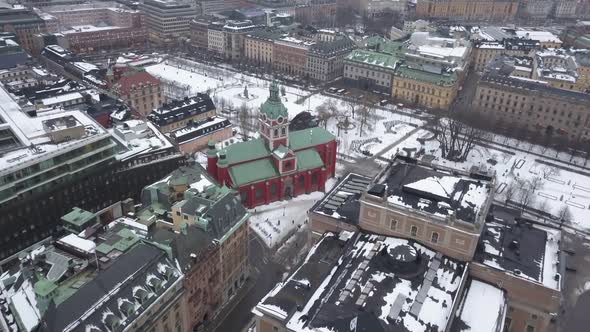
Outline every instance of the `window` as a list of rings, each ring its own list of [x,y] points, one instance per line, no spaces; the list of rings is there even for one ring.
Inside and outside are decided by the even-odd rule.
[[[416,237],[417,235],[417,228],[416,226],[412,226],[410,232],[411,236]]]
[[[256,200],[262,199],[263,197],[263,192],[262,187],[258,186],[255,191],[255,196]]]
[[[438,244],[439,237],[439,233],[435,232],[432,232],[431,238],[431,242],[436,244],[437,242]]]
[[[535,327],[530,325],[527,325],[526,330],[524,331],[529,332],[533,332],[535,331]]]
[[[504,331],[510,332],[508,331],[510,331],[511,323],[511,317],[507,317],[505,318]]]
[[[398,222],[397,220],[393,219],[391,219],[390,222],[390,230],[396,230]]]

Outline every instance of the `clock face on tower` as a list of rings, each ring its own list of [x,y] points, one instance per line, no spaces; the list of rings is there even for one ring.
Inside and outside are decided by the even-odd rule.
[[[282,123],[283,121],[283,117],[278,117],[277,121],[278,123]]]
[[[261,117],[263,121],[266,121],[266,115],[264,114],[263,113]]]

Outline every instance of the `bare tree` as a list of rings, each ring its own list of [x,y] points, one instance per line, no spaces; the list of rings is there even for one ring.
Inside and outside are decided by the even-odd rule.
[[[537,206],[537,210],[538,210],[542,212],[547,212],[549,205],[547,201],[547,199],[542,199],[544,200],[539,201]]]
[[[351,112],[352,117],[354,120],[355,115],[355,111],[356,111],[359,105],[357,101],[355,100],[345,100],[347,101],[343,101],[343,104],[349,108]]]
[[[488,138],[488,134],[484,131],[470,126],[456,118],[440,118],[435,125],[435,130],[437,133],[437,138],[440,143],[440,148],[442,153],[442,157],[448,160],[455,161],[465,161],[472,150],[475,146],[476,142],[480,140],[484,140]]]
[[[543,175],[543,178],[546,179],[551,176],[556,175],[557,175],[557,170],[555,167],[551,166],[545,166],[541,171]]]
[[[560,210],[558,214],[559,221],[560,223],[560,227],[563,227],[563,224],[571,222],[572,217],[571,212],[568,205],[564,205]]]
[[[329,120],[333,117],[333,113],[329,110],[325,104],[325,103],[321,104],[316,107],[316,112],[318,117],[319,123],[321,126],[323,123],[324,128],[327,129],[327,125]]]
[[[362,135],[364,125],[368,124],[367,123],[367,119],[371,113],[373,111],[372,110],[367,104],[363,104],[358,110],[358,112],[361,118],[360,120],[360,124],[359,133]]]
[[[246,103],[244,103],[240,106],[238,118],[239,122],[239,127],[243,137],[243,140],[246,141],[248,136],[250,124],[250,109]]]
[[[508,182],[504,190],[505,196],[505,205],[514,198],[515,195],[517,190],[516,191],[516,186],[514,182],[515,181]]]
[[[518,197],[520,206],[521,214],[523,213],[525,208],[533,204],[534,202],[534,194],[529,181],[525,180],[518,180],[517,185],[519,189],[519,193]]]
[[[543,179],[540,177],[537,176],[533,178],[529,181],[530,190],[531,189],[533,194],[538,190],[542,189],[542,188],[544,184]]]

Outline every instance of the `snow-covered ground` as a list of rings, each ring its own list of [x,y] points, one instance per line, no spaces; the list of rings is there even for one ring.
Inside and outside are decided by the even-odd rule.
[[[274,247],[280,244],[285,237],[301,227],[306,227],[307,211],[319,200],[323,197],[324,193],[320,192],[316,192],[306,195],[301,195],[288,201],[277,201],[251,210],[250,226],[264,242],[269,247]]]
[[[513,182],[525,180],[530,181],[539,176],[542,184],[535,192],[532,207],[557,215],[565,205],[569,208],[574,224],[583,228],[590,229],[590,219],[586,218],[590,204],[590,177],[577,173],[552,167],[539,161],[544,159],[530,152],[557,159],[564,162],[546,161],[562,165],[566,162],[571,162],[581,166],[575,168],[590,174],[590,168],[586,168],[584,158],[578,157],[511,139],[495,136],[495,141],[515,148],[504,148],[481,146],[476,146],[465,163],[450,162],[441,158],[438,141],[432,138],[432,133],[422,128],[425,121],[415,117],[376,108],[372,108],[361,133],[360,128],[360,118],[357,104],[355,118],[352,117],[350,103],[331,96],[286,86],[285,95],[281,97],[292,118],[303,111],[309,111],[313,114],[317,114],[316,108],[321,105],[334,107],[338,114],[327,121],[326,129],[338,136],[340,156],[371,158],[362,154],[363,150],[389,159],[393,154],[424,149],[425,153],[436,156],[434,163],[468,170],[474,165],[488,168],[497,174],[497,199],[501,200],[505,198],[506,186]],[[214,68],[190,61],[169,60],[167,62],[148,67],[147,71],[167,81],[189,89],[190,93],[210,91],[219,106],[220,99],[238,109],[244,102],[255,113],[268,96],[269,81],[219,68]],[[259,229],[264,229],[270,234],[262,237],[270,244],[281,240],[290,230],[274,232],[273,225],[262,226],[269,216],[278,217],[273,210],[279,210],[284,206],[290,207],[292,202],[280,202],[258,209],[258,215],[254,217],[253,227],[260,224]],[[338,122],[343,122],[347,115],[351,125],[348,130],[338,130]],[[313,204],[308,202],[309,206],[303,203],[298,203],[302,212]],[[247,86],[249,98],[243,98],[244,86]],[[293,225],[291,217],[284,220]],[[235,121],[236,116],[229,115],[230,120]],[[342,173],[344,168],[337,166],[337,170]],[[202,156],[197,156],[200,162],[204,161]],[[261,217],[263,208],[267,216]]]
[[[500,148],[477,145],[471,152],[466,162],[458,163],[442,159],[438,140],[426,140],[424,145],[425,153],[436,156],[434,163],[461,169],[468,170],[474,165],[485,168],[495,173],[497,178],[496,199],[505,200],[506,188],[511,182],[516,185],[518,181],[531,181],[539,176],[541,184],[535,192],[530,206],[557,216],[564,206],[568,206],[574,224],[586,229],[590,229],[590,221],[587,217],[590,212],[590,176],[586,176],[573,172],[559,169],[543,163],[543,161],[555,164],[563,164],[543,158],[537,155],[512,149]],[[397,148],[421,146],[417,139],[426,134],[426,130],[420,130],[399,144]],[[569,155],[562,153],[557,157],[564,161],[569,161]],[[532,146],[531,151],[543,152],[543,147]],[[545,156],[555,157],[555,151],[545,151]],[[513,200],[518,202],[518,196],[514,195]],[[586,169],[586,173],[590,173],[590,169]],[[526,144],[527,150],[530,144]]]

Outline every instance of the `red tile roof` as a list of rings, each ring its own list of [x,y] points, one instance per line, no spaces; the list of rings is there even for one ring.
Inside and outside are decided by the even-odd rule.
[[[119,94],[124,95],[129,94],[133,87],[139,88],[142,85],[152,85],[156,86],[160,84],[159,80],[145,71],[141,71],[133,74],[123,75],[119,81],[115,84],[114,88]]]

